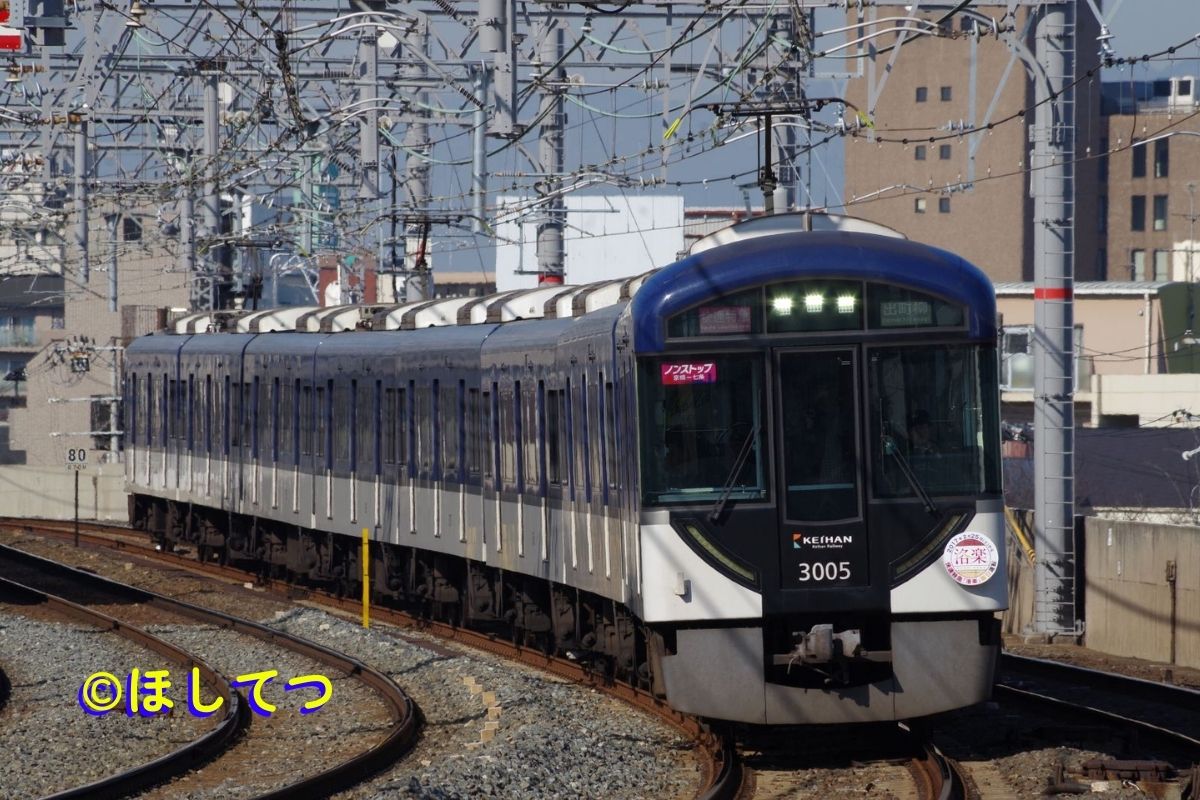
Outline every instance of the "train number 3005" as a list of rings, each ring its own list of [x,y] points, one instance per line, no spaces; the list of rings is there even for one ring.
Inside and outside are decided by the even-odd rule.
[[[834,562],[801,563],[798,566],[798,581],[823,581],[846,580],[851,577],[850,562],[846,561]]]

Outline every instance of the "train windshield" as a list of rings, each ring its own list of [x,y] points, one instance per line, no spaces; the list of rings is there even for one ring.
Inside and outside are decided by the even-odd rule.
[[[870,349],[868,357],[873,491],[876,498],[912,497],[922,490],[932,496],[969,495],[999,493],[998,412],[997,376],[994,349],[975,346],[942,345],[938,346]]]
[[[714,357],[680,357],[642,361],[639,365],[639,415],[643,425],[641,433],[643,495],[645,504],[714,502],[723,496],[731,500],[753,500],[767,497],[762,358],[758,356],[734,355]]]

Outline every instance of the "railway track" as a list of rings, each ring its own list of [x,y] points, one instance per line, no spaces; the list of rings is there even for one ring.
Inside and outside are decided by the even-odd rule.
[[[694,740],[704,755],[706,776],[697,797],[701,800],[727,800],[738,796],[743,787],[741,765],[731,738],[709,730],[699,719],[678,713],[652,694],[636,687],[614,681],[583,663],[549,655],[541,650],[486,634],[414,616],[406,612],[384,607],[371,607],[372,618],[398,626],[412,628],[495,655],[529,665],[543,671],[587,686],[621,700],[644,712],[657,717]],[[158,550],[139,532],[126,527],[82,522],[77,540],[84,545],[122,553],[124,557],[135,557],[241,583],[262,577],[238,568]],[[265,588],[285,592],[289,598],[303,600],[343,612],[357,614],[362,607],[359,601],[307,586],[303,587],[272,580],[264,583]],[[0,519],[0,529],[12,532],[46,535],[62,540],[74,540],[75,534],[73,524],[48,521]]]
[[[900,724],[824,730],[785,730],[762,733],[751,732],[740,739],[739,750],[745,764],[743,782],[737,797],[741,800],[765,800],[784,797],[880,796],[903,800],[964,800],[969,797],[969,784],[957,763],[947,757],[934,745],[925,731]]]
[[[56,594],[50,594],[9,577],[0,577],[0,600],[17,604],[37,604],[45,606],[53,615],[72,622],[79,622],[116,635],[185,669],[198,668],[204,684],[217,692],[222,699],[221,716],[215,727],[188,743],[159,758],[101,779],[55,793],[57,799],[93,797],[122,797],[170,779],[205,762],[225,748],[249,724],[249,712],[240,697],[229,689],[229,677],[220,674],[197,656],[139,627],[121,622],[111,616]],[[6,568],[12,565],[0,559],[0,565]]]
[[[0,574],[19,577],[24,586],[14,592],[64,592],[93,605],[101,603],[117,612],[119,617],[158,615],[180,618],[221,632],[247,636],[305,660],[329,667],[377,694],[387,706],[390,720],[387,733],[367,748],[333,764],[288,781],[286,786],[258,792],[260,798],[319,798],[357,784],[364,776],[400,758],[414,742],[418,731],[418,716],[412,702],[389,678],[362,663],[313,642],[244,619],[120,583],[12,548],[0,545]],[[180,772],[181,761],[144,765],[136,770],[111,777],[102,794],[93,787],[80,787],[72,797],[123,796],[136,787],[160,784]],[[219,751],[209,741],[206,755],[213,756],[204,769],[189,776],[189,791],[197,781],[204,784],[203,774],[222,776],[222,759],[230,759],[237,747],[254,740],[255,720],[250,721],[249,729],[236,746]],[[152,637],[143,637],[141,642],[179,664],[197,660],[181,649],[159,650]],[[102,615],[93,617],[94,610],[74,605],[84,616],[97,621],[103,616],[107,626],[129,631],[137,631],[119,618]],[[229,697],[226,707],[236,709],[234,719],[249,719],[244,696],[235,700],[236,695]],[[269,723],[278,721],[282,715],[258,723],[267,737],[278,732]],[[228,679],[210,670],[209,679],[216,685],[229,686]],[[244,753],[232,769],[245,769]],[[285,764],[284,769],[300,772],[299,765]],[[232,732],[225,732],[221,743],[227,743]]]

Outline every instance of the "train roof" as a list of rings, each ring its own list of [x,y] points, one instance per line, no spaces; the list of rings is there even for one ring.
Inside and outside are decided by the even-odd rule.
[[[664,349],[667,319],[711,298],[770,283],[810,278],[835,278],[901,284],[966,306],[969,335],[976,338],[993,337],[996,329],[995,293],[986,274],[960,257],[939,249],[892,237],[846,231],[813,231],[784,233],[739,241],[735,244],[706,249],[652,275],[632,300],[635,351],[652,353]]]
[[[630,277],[577,286],[561,285],[503,292],[487,296],[424,300],[401,304],[279,308],[260,311],[218,311],[193,314],[176,321],[171,334],[195,334],[207,332],[329,334],[351,331],[386,331],[460,327],[538,319],[573,319],[634,302],[636,350],[660,350],[665,333],[657,322],[711,297],[766,283],[809,277],[834,276],[900,283],[964,304],[970,309],[969,327],[973,336],[994,328],[994,295],[989,280],[977,269],[951,253],[911,242],[889,228],[846,217],[806,213],[754,218],[711,234],[692,246],[690,255],[666,267]]]

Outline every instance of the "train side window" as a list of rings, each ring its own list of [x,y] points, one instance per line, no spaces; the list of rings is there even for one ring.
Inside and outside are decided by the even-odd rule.
[[[545,431],[547,458],[547,481],[549,485],[560,486],[563,482],[561,434],[562,390],[549,390],[546,394],[545,419]]]
[[[422,471],[430,471],[433,467],[433,436],[432,389],[428,387],[421,387],[416,390],[416,418],[415,422],[417,450],[416,461]]]
[[[467,391],[466,426],[466,465],[468,475],[477,477],[480,473],[484,450],[482,423],[482,409],[479,389],[472,388]]]
[[[280,395],[279,414],[279,444],[277,460],[285,463],[294,460],[294,454],[298,448],[295,433],[296,416],[295,410],[298,381],[294,383],[287,382],[281,379],[279,386]]]
[[[441,430],[441,471],[443,478],[456,481],[459,460],[460,428],[460,401],[462,382],[460,381],[439,394],[440,408],[439,418]]]
[[[397,431],[398,421],[397,390],[390,387],[384,390],[382,411],[383,459],[384,463],[391,465],[397,462]]]
[[[242,394],[240,382],[232,382],[230,386],[231,416],[230,421],[230,444],[231,450],[240,447],[242,439]]]
[[[516,480],[516,427],[514,419],[514,395],[511,389],[503,389],[500,394],[499,410],[500,414],[499,422],[500,426],[499,436],[500,448],[500,476],[503,483],[510,484]]]
[[[611,488],[619,487],[618,472],[618,460],[617,456],[619,449],[617,440],[616,407],[613,381],[606,381],[604,385],[603,405],[604,409],[604,432],[601,440],[605,443],[607,485]]]
[[[337,461],[343,462],[349,459],[349,433],[345,420],[349,412],[347,399],[348,387],[340,384],[333,387],[331,395],[332,401],[332,438],[334,446],[334,456]]]

